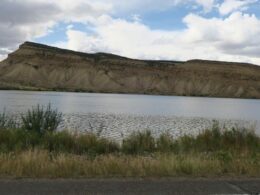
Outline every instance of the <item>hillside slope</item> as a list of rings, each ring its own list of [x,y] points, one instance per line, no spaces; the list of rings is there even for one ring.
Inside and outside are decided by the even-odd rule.
[[[95,54],[88,54],[66,50],[29,42],[26,42],[20,46],[18,50],[13,53],[9,54],[8,58],[0,63],[0,88],[5,89],[19,89],[77,91],[100,92],[150,94],[176,95],[195,96],[224,97],[249,98],[260,98],[260,66],[248,64],[223,62],[211,61],[195,60],[184,62],[134,60],[110,54],[99,53]]]

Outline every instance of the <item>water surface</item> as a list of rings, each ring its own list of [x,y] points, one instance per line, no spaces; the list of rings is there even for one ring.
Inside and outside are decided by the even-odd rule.
[[[166,121],[170,122],[168,130],[172,128],[174,120],[185,120],[190,119],[195,124],[195,119],[201,121],[199,125],[203,124],[203,120],[208,121],[215,119],[227,121],[240,121],[242,124],[248,121],[256,122],[258,130],[260,121],[260,100],[248,99],[209,98],[201,97],[185,97],[167,96],[145,95],[111,94],[83,93],[51,92],[8,91],[0,91],[0,111],[5,110],[10,113],[20,113],[38,104],[45,105],[49,103],[67,116],[66,120],[68,125],[74,123],[74,128],[82,126],[89,129],[89,123],[96,123],[92,126],[97,126],[102,125],[102,129],[114,122],[118,128],[127,128],[123,125],[129,124],[133,127],[134,123],[144,123],[139,128],[159,127],[165,125]],[[156,120],[162,118],[162,120]]]

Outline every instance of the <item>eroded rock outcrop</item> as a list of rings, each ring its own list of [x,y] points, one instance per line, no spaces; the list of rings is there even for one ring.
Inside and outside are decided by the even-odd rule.
[[[0,88],[19,89],[78,91],[101,92],[124,93],[151,94],[198,96],[221,97],[252,98],[260,98],[260,66],[248,64],[210,61],[194,60],[185,62],[165,61],[147,61],[130,59],[110,54],[101,53],[93,54],[89,54],[56,48],[30,42],[26,42],[20,46],[18,50],[10,54],[7,59],[0,63]]]

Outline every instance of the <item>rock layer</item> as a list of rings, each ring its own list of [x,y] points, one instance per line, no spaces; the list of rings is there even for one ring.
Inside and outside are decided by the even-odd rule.
[[[101,53],[93,54],[89,54],[67,50],[57,48],[30,42],[24,42],[15,53],[9,54],[8,58],[0,63],[0,88],[5,89],[21,89],[44,90],[79,91],[113,93],[125,93],[148,94],[198,96],[241,98],[260,98],[260,66],[252,65],[253,64],[196,60],[191,60],[186,62],[168,61],[158,61],[136,60],[110,54]]]

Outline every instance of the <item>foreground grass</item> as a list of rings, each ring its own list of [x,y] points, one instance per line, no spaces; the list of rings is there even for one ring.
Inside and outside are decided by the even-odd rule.
[[[242,128],[224,129],[219,127],[217,123],[210,129],[206,130],[197,136],[192,136],[186,135],[175,139],[165,132],[159,137],[153,137],[150,131],[140,132],[136,132],[126,138],[120,143],[92,134],[76,134],[65,131],[59,132],[56,131],[57,127],[61,121],[61,114],[56,110],[52,110],[49,104],[46,108],[38,106],[29,111],[21,116],[22,124],[17,124],[15,120],[4,114],[0,114],[0,177],[19,177],[42,178],[70,178],[93,177],[173,177],[182,176],[205,177],[218,177],[222,176],[237,177],[260,177],[260,137],[251,130]]]
[[[228,132],[221,132],[220,129],[216,130],[208,130],[196,137],[188,136],[183,136],[175,140],[165,133],[158,138],[154,138],[150,132],[136,133],[125,139],[121,145],[109,140],[90,134],[72,134],[68,132],[54,132],[41,136],[33,134],[18,129],[16,130],[4,130],[0,131],[0,177],[11,177],[50,178],[70,178],[93,177],[174,177],[181,176],[204,177],[218,177],[222,176],[235,177],[260,177],[260,139],[252,132],[233,130]]]
[[[245,154],[234,157],[228,162],[221,159],[215,154],[210,155],[198,154],[181,155],[169,154],[155,154],[151,156],[111,155],[102,155],[91,159],[88,155],[61,154],[54,154],[44,150],[30,150],[19,153],[0,154],[0,177],[19,177],[42,178],[69,178],[92,177],[174,177],[181,176],[204,177],[235,176],[258,177],[260,174],[260,170],[259,157],[252,157]]]

